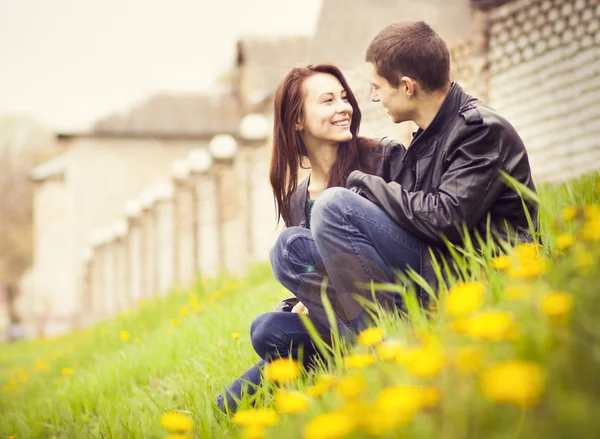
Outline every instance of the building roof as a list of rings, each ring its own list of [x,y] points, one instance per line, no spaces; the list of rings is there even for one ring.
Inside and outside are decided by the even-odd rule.
[[[130,137],[204,137],[208,134],[237,132],[238,126],[242,115],[240,105],[231,93],[227,92],[207,94],[172,94],[164,93],[154,95],[144,102],[135,106],[124,114],[113,114],[99,120],[94,124],[92,131],[95,135]]]
[[[240,39],[237,44],[236,67],[236,75],[245,75],[244,79],[239,76],[233,82],[244,82],[244,92],[250,100],[250,104],[270,100],[277,86],[289,70],[296,65],[307,63],[310,46],[312,38],[307,36],[263,37],[246,36]]]
[[[30,179],[34,181],[42,181],[47,180],[53,178],[62,178],[63,175],[66,168],[67,161],[65,155],[62,155],[43,163],[32,170],[30,174]]]
[[[330,62],[343,69],[350,69],[363,65],[365,53],[369,43],[380,30],[393,23],[404,20],[424,20],[434,28],[449,44],[468,37],[472,31],[470,0],[351,0],[324,0],[309,58],[311,62]]]

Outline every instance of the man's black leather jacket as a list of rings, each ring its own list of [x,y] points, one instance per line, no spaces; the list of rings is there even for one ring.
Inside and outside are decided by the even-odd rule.
[[[537,230],[538,207],[534,202],[522,199],[500,174],[502,170],[535,193],[535,188],[525,147],[521,139],[511,124],[486,105],[469,95],[457,84],[453,83],[449,92],[435,118],[426,130],[417,130],[408,149],[394,142],[388,145],[383,159],[379,161],[381,167],[372,174],[354,171],[349,175],[346,187],[361,194],[382,208],[396,223],[422,240],[421,251],[421,274],[431,285],[436,283],[429,248],[447,259],[448,254],[443,238],[454,244],[460,244],[462,240],[461,231],[464,223],[472,238],[476,232],[485,239],[488,229],[495,239],[529,241],[532,237],[525,210],[525,205],[531,217],[533,230]]]

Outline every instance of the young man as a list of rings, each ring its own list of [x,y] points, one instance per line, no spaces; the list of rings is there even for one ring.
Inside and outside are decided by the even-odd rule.
[[[406,22],[392,25],[382,30],[371,43],[366,54],[366,66],[372,87],[372,100],[381,103],[394,123],[412,120],[418,127],[408,148],[392,142],[381,162],[386,178],[355,171],[350,174],[345,188],[331,188],[324,191],[314,204],[311,221],[314,246],[294,239],[294,230],[288,229],[280,236],[272,252],[272,264],[275,276],[299,298],[307,290],[318,292],[316,271],[321,272],[329,279],[328,293],[338,316],[350,329],[359,330],[364,316],[358,295],[368,300],[371,296],[370,282],[385,283],[395,281],[395,271],[411,267],[433,285],[436,281],[429,249],[448,259],[445,240],[460,245],[464,226],[472,236],[479,234],[484,240],[489,231],[495,239],[530,241],[532,237],[522,199],[505,181],[501,173],[505,172],[535,192],[526,151],[522,141],[512,126],[492,109],[469,95],[457,84],[450,81],[450,57],[446,43],[425,22]],[[537,206],[527,204],[533,228],[537,228]],[[386,293],[378,293],[378,300],[386,301]],[[397,294],[392,300],[401,305]]]

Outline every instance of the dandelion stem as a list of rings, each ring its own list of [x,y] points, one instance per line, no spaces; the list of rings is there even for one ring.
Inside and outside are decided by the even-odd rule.
[[[526,409],[523,407],[521,411],[521,415],[517,427],[515,434],[515,439],[518,439],[522,432],[525,418],[526,413]]]

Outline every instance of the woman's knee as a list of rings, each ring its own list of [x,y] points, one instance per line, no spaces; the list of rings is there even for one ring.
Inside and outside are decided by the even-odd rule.
[[[254,319],[251,325],[250,334],[251,342],[256,352],[263,358],[264,358],[265,353],[269,351],[271,347],[272,340],[271,340],[273,329],[269,323],[271,313],[263,313]]]

